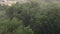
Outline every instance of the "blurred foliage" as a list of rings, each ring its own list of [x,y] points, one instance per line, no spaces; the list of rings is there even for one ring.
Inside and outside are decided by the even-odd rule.
[[[15,18],[14,17],[11,21],[9,20],[0,20],[0,34],[33,34],[32,29],[31,31],[30,27],[23,27],[22,22],[23,21],[19,21]]]
[[[56,3],[51,3],[53,4],[49,3],[48,3],[36,1],[33,0],[33,1],[26,3],[21,4],[17,3],[15,5],[7,7],[5,10],[6,10],[6,14],[4,15],[8,18],[6,19],[0,19],[0,34],[60,34],[60,5]]]

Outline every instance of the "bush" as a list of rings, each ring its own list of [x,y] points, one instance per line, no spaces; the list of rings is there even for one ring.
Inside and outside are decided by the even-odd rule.
[[[22,34],[27,34],[25,33],[31,34],[32,34],[32,29],[31,31],[29,27],[27,28],[23,27],[22,22],[21,21],[17,21],[17,19],[13,18],[13,20],[12,21],[8,20],[0,20],[0,34],[20,34],[21,33]],[[23,33],[23,32],[24,32],[24,33]]]
[[[54,4],[52,3],[52,4],[49,3],[49,4],[47,4],[45,5],[45,4],[41,4],[37,2],[25,3],[24,4],[20,4],[20,5],[17,4],[8,8],[6,13],[7,13],[7,16],[9,16],[10,20],[12,20],[14,17],[17,18],[19,21],[22,21],[22,24],[21,25],[17,30],[17,32],[18,34],[25,34],[26,33],[26,34],[32,34],[32,32],[31,31],[33,31],[33,34],[60,34],[59,32],[60,32],[60,15],[59,14],[60,14],[60,6],[58,4]],[[13,23],[14,25],[12,25],[14,28],[11,28],[14,29],[16,27],[17,24],[16,25]],[[18,29],[21,27],[21,30]],[[30,27],[28,27],[29,25]],[[26,27],[28,27],[28,29]],[[30,31],[31,33],[29,33]],[[29,30],[32,29],[32,30]],[[29,31],[27,32],[27,31]],[[22,32],[20,33],[20,32]],[[26,29],[27,29],[27,30]]]

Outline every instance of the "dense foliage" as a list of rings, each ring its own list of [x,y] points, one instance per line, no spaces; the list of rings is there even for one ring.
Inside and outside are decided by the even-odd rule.
[[[42,3],[40,1],[40,3],[37,1],[30,1],[32,2],[22,4],[18,4],[18,3],[12,6],[8,7],[7,7],[6,11],[6,15],[7,19],[1,19],[0,22],[0,34],[60,34],[60,5],[58,4],[51,3],[53,4],[47,3],[48,4]]]

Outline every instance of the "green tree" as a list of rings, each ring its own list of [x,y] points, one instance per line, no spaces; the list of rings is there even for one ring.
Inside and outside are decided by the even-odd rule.
[[[59,32],[60,32],[60,15],[59,15],[60,14],[60,6],[57,5],[57,4],[48,4],[48,5],[44,5],[36,2],[31,2],[31,3],[17,4],[10,7],[8,8],[6,13],[7,13],[7,16],[9,16],[10,20],[12,20],[14,17],[17,18],[19,21],[22,21],[22,24],[21,24],[22,26],[20,26],[22,28],[21,31],[19,30],[19,28],[18,28],[18,30],[17,30],[18,34],[27,34],[28,33],[28,34],[31,34],[29,32],[25,32],[28,31],[31,28],[34,34],[60,34]],[[29,29],[26,28],[27,26],[30,26]],[[13,27],[15,27],[15,25]],[[21,33],[19,33],[20,31]],[[24,29],[27,29],[27,30]],[[19,32],[18,32],[19,31]],[[23,32],[23,33],[22,32]]]

